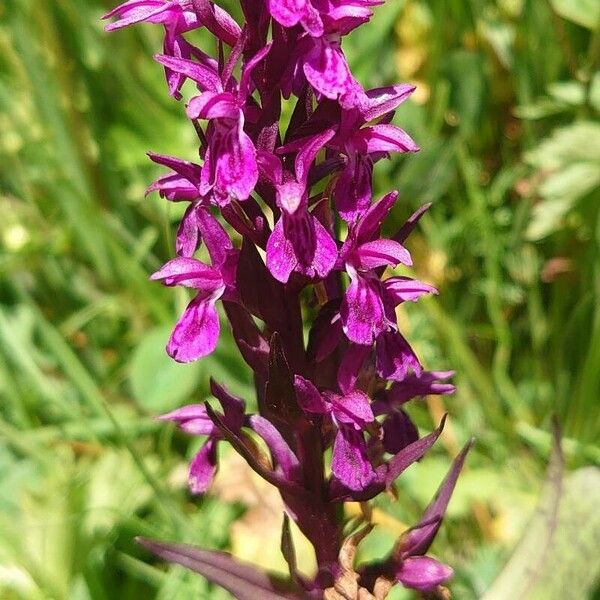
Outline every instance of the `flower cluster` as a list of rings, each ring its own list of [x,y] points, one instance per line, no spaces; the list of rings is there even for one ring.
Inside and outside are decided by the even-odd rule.
[[[241,354],[255,374],[259,414],[247,414],[244,402],[213,381],[211,390],[223,410],[217,413],[209,403],[186,406],[162,417],[190,434],[206,436],[206,442],[191,463],[189,482],[193,493],[206,492],[217,469],[217,442],[225,440],[244,456],[250,466],[280,491],[288,513],[314,546],[320,573],[309,581],[289,565],[297,588],[310,597],[384,597],[394,582],[429,594],[450,577],[453,570],[425,554],[437,532],[468,447],[457,458],[439,492],[419,523],[402,537],[391,556],[367,567],[347,563],[349,538],[343,539],[339,505],[346,501],[367,501],[393,486],[396,478],[434,444],[444,424],[422,439],[403,406],[415,396],[452,393],[451,372],[426,372],[396,323],[396,306],[436,291],[430,285],[404,276],[388,275],[390,266],[411,265],[411,257],[403,243],[429,206],[422,207],[392,237],[382,237],[382,225],[398,198],[395,191],[372,201],[373,164],[391,154],[416,152],[419,148],[406,132],[392,123],[395,109],[413,93],[412,85],[399,85],[365,90],[352,75],[340,44],[343,37],[370,19],[376,0],[240,0],[245,22],[241,27],[224,9],[206,0],[129,0],[108,14],[110,30],[142,22],[163,24],[165,32],[163,52],[154,57],[164,68],[170,95],[179,100],[186,80],[194,91],[185,110],[199,138],[199,163],[151,153],[149,158],[169,170],[148,188],[171,202],[188,203],[176,236],[176,256],[151,277],[167,285],[191,287],[196,293],[173,330],[166,351],[179,362],[195,361],[212,352],[218,343],[220,324],[217,303],[221,303]],[[217,40],[216,58],[191,44],[184,34],[203,27]],[[203,244],[210,263],[194,257]]]

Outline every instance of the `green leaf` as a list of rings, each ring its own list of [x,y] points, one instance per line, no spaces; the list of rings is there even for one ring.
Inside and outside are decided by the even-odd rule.
[[[600,162],[600,124],[592,121],[580,121],[573,124],[555,129],[551,136],[542,141],[535,149],[527,153],[525,157],[526,161],[535,166],[549,170],[559,168],[564,165],[582,160]]]
[[[596,0],[551,0],[552,8],[562,17],[586,28],[594,30],[600,25],[600,3]]]
[[[184,400],[191,395],[199,380],[201,373],[201,363],[181,364],[176,362],[167,355],[165,349],[165,344],[170,332],[169,328],[162,327],[150,331],[145,335],[133,354],[129,367],[129,383],[132,394],[142,407],[153,413],[158,413],[175,408]]]
[[[600,545],[600,469],[592,466],[575,471],[563,481],[559,478],[550,476],[545,494],[524,535],[504,570],[482,600],[558,600],[567,597],[581,599],[588,598],[600,573],[600,555],[597,550]]]

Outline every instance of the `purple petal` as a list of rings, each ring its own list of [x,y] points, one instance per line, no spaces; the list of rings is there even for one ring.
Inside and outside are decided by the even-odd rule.
[[[414,85],[406,84],[396,84],[398,85],[373,89],[366,92],[364,103],[359,108],[365,123],[380,117],[394,110],[410,96],[416,89]]]
[[[336,206],[342,218],[347,222],[351,223],[355,221],[357,217],[364,213],[370,205],[372,194],[372,177],[373,167],[372,160],[367,156],[357,156],[353,151],[348,158],[348,163],[338,176],[333,190]]]
[[[113,31],[134,24],[142,22],[161,23],[173,27],[184,21],[185,25],[182,29],[190,29],[198,27],[199,23],[195,17],[194,13],[186,10],[187,20],[183,20],[182,16],[184,12],[179,2],[173,1],[168,2],[153,0],[130,0],[118,6],[103,16],[102,19],[107,19],[117,15],[118,20],[104,27],[106,31]]]
[[[305,61],[303,65],[304,74],[311,85],[319,92],[328,98],[336,100],[361,88],[352,75],[339,44],[328,42],[323,39],[315,40],[313,48],[305,57]]]
[[[258,166],[256,160],[256,150],[250,138],[243,129],[243,121],[241,117],[236,126],[226,135],[222,136],[221,143],[218,147],[219,154],[215,161],[216,167],[216,187],[238,200],[244,200],[249,198],[258,180]]]
[[[354,491],[364,490],[377,477],[367,456],[367,447],[362,433],[357,431],[353,428],[345,427],[338,432],[334,443],[331,466],[333,475],[347,488]]]
[[[239,118],[240,110],[233,95],[227,92],[213,92],[207,91],[198,96],[196,96],[191,99],[186,108],[187,116],[191,119],[202,119],[209,120],[222,118],[235,120]]]
[[[311,37],[318,38],[324,35],[324,24],[319,11],[313,7],[311,2],[309,0],[306,4],[305,14],[301,21],[301,24]]]
[[[295,181],[288,181],[277,187],[276,199],[278,207],[282,209],[287,215],[292,216],[302,206],[306,209],[306,190],[305,186],[300,184]]]
[[[333,411],[337,420],[342,423],[354,425],[356,429],[360,430],[368,423],[374,421],[374,416],[371,407],[369,397],[363,392],[359,390],[355,390],[343,396],[335,394],[331,394],[331,402],[333,406]]]
[[[214,300],[196,299],[191,301],[173,331],[167,345],[167,352],[174,360],[184,363],[191,362],[209,354],[215,349],[218,340],[220,328],[218,315],[214,305]]]
[[[210,486],[214,478],[217,468],[217,440],[214,438],[209,438],[196,455],[190,464],[188,481],[190,489],[193,494],[202,494],[206,492]]]
[[[282,217],[281,217],[274,227],[267,243],[266,252],[266,264],[273,277],[282,283],[286,283],[297,265],[297,260],[292,243],[285,236]]]
[[[208,0],[191,0],[194,10],[205,27],[220,40],[231,46],[235,45],[241,34],[241,29],[234,19],[223,9],[219,6]]]
[[[294,381],[294,385],[298,402],[302,409],[306,412],[320,414],[326,414],[330,412],[330,408],[326,402],[325,403],[320,393],[313,383],[299,375],[295,375]]]
[[[158,271],[151,275],[150,280],[164,280],[164,285],[171,286],[180,285],[201,290],[207,293],[215,292],[223,287],[223,281],[219,272],[212,267],[192,258],[180,256],[169,261]]]
[[[418,376],[422,371],[421,364],[409,344],[401,334],[391,331],[387,331],[380,334],[377,339],[376,350],[376,366],[378,374],[384,379],[389,380],[400,381],[406,377],[411,368]]]
[[[201,170],[200,166],[192,162],[175,157],[148,152],[147,155],[154,163],[168,167],[183,177],[189,182],[196,185],[199,181]]]
[[[311,167],[319,151],[335,136],[335,131],[332,127],[323,132],[305,139],[295,159],[295,169],[297,181],[305,186],[308,180],[308,175]]]
[[[166,421],[171,421],[177,424],[184,432],[194,435],[211,435],[215,430],[214,426],[206,412],[206,407],[202,404],[193,404],[185,406],[163,415],[159,416],[158,419]]]
[[[384,281],[383,284],[387,298],[391,300],[394,306],[406,301],[416,301],[422,296],[429,293],[433,294],[437,294],[437,289],[428,284],[406,277],[396,276],[398,277],[391,277]]]
[[[188,258],[192,257],[198,248],[200,242],[200,238],[198,224],[198,207],[194,205],[190,205],[187,209],[181,221],[176,234],[176,251],[178,255]]]
[[[369,20],[373,13],[367,6],[356,6],[356,3],[344,4],[336,5],[330,2],[328,8],[326,15],[326,20],[328,25],[328,29],[332,29],[341,35],[346,35],[354,29]],[[378,4],[383,3],[378,0],[372,2],[368,4]]]
[[[368,154],[379,153],[398,152],[402,153],[419,151],[419,148],[412,139],[405,131],[394,125],[382,124],[362,128],[353,136],[351,142],[347,142],[359,152]]]
[[[392,412],[387,416],[382,425],[383,433],[383,445],[385,452],[392,454],[396,454],[419,439],[419,434],[416,427],[406,412],[402,410],[398,410]]]
[[[261,149],[257,149],[257,162],[261,175],[265,177],[269,182],[275,185],[280,185],[282,182],[283,172],[280,158],[270,152]]]
[[[400,567],[396,572],[396,578],[403,586],[423,592],[429,591],[448,580],[453,576],[453,570],[448,566],[429,557],[423,556],[406,558]]]
[[[225,264],[229,252],[233,249],[233,245],[226,231],[212,214],[205,208],[198,209],[197,220],[198,226],[211,258],[214,268],[220,268]]]
[[[282,216],[275,226],[267,244],[267,266],[273,276],[282,283],[287,283],[291,273],[295,271],[311,278],[317,277],[325,278],[333,268],[337,259],[337,247],[331,236],[319,221],[304,209],[296,214]]]
[[[269,43],[258,51],[253,57],[244,64],[240,80],[239,91],[239,97],[244,101],[253,91],[251,79],[252,73],[258,64],[265,58],[272,48],[272,43]]]
[[[178,58],[162,54],[158,54],[153,58],[158,62],[173,72],[178,73],[195,81],[203,92],[208,93],[222,92],[222,86],[220,78],[217,71],[199,62],[190,60],[183,58]],[[193,116],[189,118],[199,118]]]
[[[147,195],[154,191],[158,191],[160,196],[170,201],[189,201],[194,200],[199,197],[198,187],[187,179],[177,174],[172,174],[160,177],[151,184],[146,190],[145,195]]]
[[[389,265],[394,266],[400,263],[408,266],[412,265],[412,260],[408,251],[400,243],[387,239],[380,239],[361,244],[355,251],[353,255],[352,260],[358,269],[369,270],[382,266]]]
[[[387,393],[387,403],[389,407],[399,406],[413,398],[419,396],[448,394],[452,394],[455,390],[455,386],[450,383],[438,383],[439,380],[443,380],[453,376],[454,371],[438,372],[430,372],[424,371],[420,374],[410,374],[402,380],[394,383]]]
[[[353,279],[344,296],[340,309],[340,313],[345,334],[353,342],[364,345],[371,345],[379,334],[383,331],[385,324],[384,310],[381,298],[379,285],[377,280],[369,279],[357,275]]]
[[[285,27],[290,28],[298,24],[303,17],[305,13],[308,0],[268,0],[269,12],[276,21]]]
[[[312,220],[315,232],[316,247],[312,261],[308,268],[301,272],[311,277],[316,276],[323,279],[331,272],[336,262],[338,254],[337,246],[329,233],[317,218],[312,217]]]

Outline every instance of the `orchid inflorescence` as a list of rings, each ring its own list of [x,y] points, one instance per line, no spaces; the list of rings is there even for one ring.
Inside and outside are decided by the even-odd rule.
[[[245,22],[242,28],[224,9],[206,0],[129,0],[106,15],[115,18],[108,31],[145,21],[164,25],[164,50],[154,58],[164,67],[170,95],[179,101],[183,84],[190,79],[199,92],[187,102],[186,111],[198,135],[200,164],[178,158],[150,153],[150,159],[170,170],[148,188],[170,201],[189,203],[176,235],[176,256],[151,277],[169,286],[184,286],[196,292],[174,329],[167,344],[168,354],[179,362],[195,361],[215,350],[221,329],[217,303],[221,303],[243,360],[254,370],[259,414],[247,414],[244,402],[213,381],[210,390],[223,409],[218,413],[209,403],[189,405],[162,416],[190,434],[206,436],[206,441],[191,463],[189,481],[192,493],[206,493],[216,472],[218,442],[227,440],[259,475],[278,489],[286,507],[282,547],[291,569],[290,588],[276,591],[262,574],[223,556],[190,548],[181,559],[181,546],[144,542],[161,556],[196,568],[241,598],[385,598],[395,582],[431,595],[453,574],[451,568],[425,555],[438,530],[469,446],[459,454],[421,521],[402,536],[390,556],[367,566],[354,564],[355,549],[368,527],[345,537],[341,503],[367,501],[393,487],[396,478],[434,444],[445,423],[422,439],[403,406],[414,397],[453,393],[449,372],[426,372],[396,323],[395,307],[436,291],[429,285],[402,275],[386,276],[386,268],[412,264],[404,241],[430,206],[421,207],[391,238],[382,237],[382,224],[398,198],[394,191],[372,202],[373,164],[391,154],[419,151],[411,136],[391,122],[396,108],[410,96],[415,87],[403,84],[365,91],[351,73],[341,47],[341,38],[368,21],[378,0],[240,0]],[[292,519],[314,547],[319,572],[312,580],[298,572],[293,559],[288,519]],[[216,39],[216,59],[190,43],[184,34],[203,27]],[[221,571],[199,567],[203,560],[218,561]],[[194,258],[203,243],[211,264]]]

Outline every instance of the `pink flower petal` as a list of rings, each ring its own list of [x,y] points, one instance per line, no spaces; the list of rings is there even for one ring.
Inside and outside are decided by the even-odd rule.
[[[217,440],[213,438],[209,438],[196,455],[190,465],[188,480],[190,489],[193,494],[201,494],[206,492],[210,486],[214,478],[217,468]]]
[[[376,336],[383,331],[385,324],[384,309],[377,280],[365,278],[357,275],[352,281],[345,294],[341,305],[340,312],[345,334],[353,342],[364,345],[371,345],[374,341]]]
[[[167,352],[175,361],[184,363],[191,362],[209,354],[215,349],[218,340],[220,328],[218,315],[214,305],[214,300],[194,299],[189,305],[175,327],[167,344]]]

